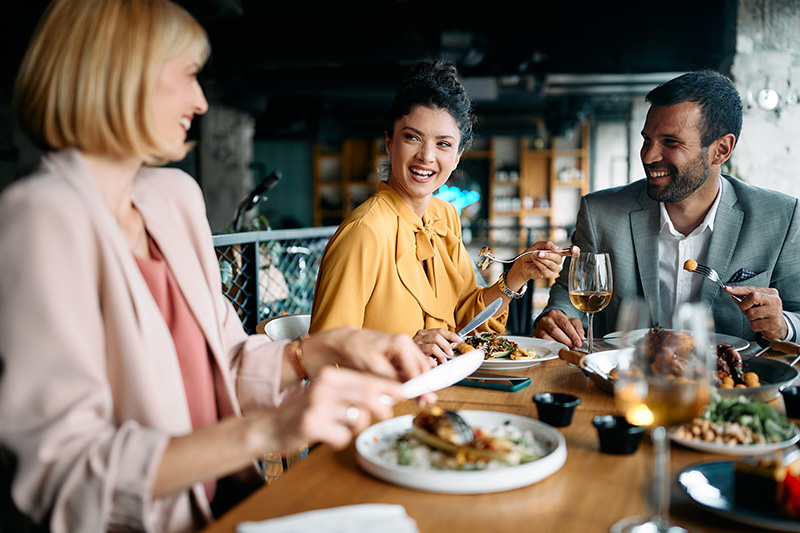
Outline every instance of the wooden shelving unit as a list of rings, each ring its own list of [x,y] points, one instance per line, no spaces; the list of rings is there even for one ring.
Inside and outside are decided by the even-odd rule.
[[[369,197],[374,191],[377,185],[375,171],[382,147],[375,139],[346,139],[338,146],[314,145],[314,222],[316,226],[338,225],[351,211]]]

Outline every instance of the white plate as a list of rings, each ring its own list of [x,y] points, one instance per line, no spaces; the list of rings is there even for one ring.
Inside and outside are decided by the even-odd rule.
[[[613,346],[620,347],[630,346],[650,331],[650,327],[631,331],[626,335],[622,332],[613,332],[608,334],[603,337],[604,341]],[[729,344],[739,351],[747,349],[750,345],[749,341],[738,337],[717,333],[711,333],[711,343],[714,347],[719,344]]]
[[[478,494],[504,491],[522,487],[538,482],[559,470],[566,460],[567,454],[566,443],[562,434],[553,427],[528,417],[500,412],[467,410],[458,412],[472,427],[500,427],[508,423],[523,431],[531,431],[537,441],[547,452],[541,459],[525,464],[478,471],[422,470],[411,467],[389,463],[377,456],[378,441],[394,438],[410,429],[414,415],[407,415],[380,422],[364,430],[356,439],[356,460],[360,467],[376,477],[395,484],[426,491],[455,494]]]
[[[481,365],[479,370],[510,370],[527,368],[535,366],[544,361],[558,359],[558,354],[559,350],[567,346],[554,341],[522,336],[509,336],[503,335],[504,338],[516,343],[522,348],[535,350],[539,355],[537,359],[521,360],[512,360],[509,358],[489,359],[485,359]],[[448,360],[458,356],[448,356]]]
[[[715,453],[740,456],[766,454],[772,452],[781,450],[796,443],[800,438],[800,433],[796,432],[794,437],[788,440],[776,443],[762,444],[746,444],[733,445],[690,439],[676,437],[674,433],[675,428],[671,428],[668,434],[671,440],[686,447],[700,451],[710,453]]]
[[[734,473],[734,463],[730,461],[718,461],[692,465],[683,470],[678,476],[678,484],[689,497],[696,503],[707,510],[727,519],[760,528],[765,528],[779,531],[800,532],[800,522],[769,515],[755,510],[736,505],[735,500]]]

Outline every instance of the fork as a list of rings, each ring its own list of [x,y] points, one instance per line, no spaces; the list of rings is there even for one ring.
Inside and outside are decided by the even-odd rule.
[[[684,263],[684,269],[690,272],[694,272],[707,278],[721,287],[724,291],[725,286],[722,282],[716,270],[705,265],[700,264],[695,261],[690,259]],[[732,294],[733,298],[739,302],[743,299]]]
[[[538,252],[542,252],[553,251],[553,252],[566,255],[570,253],[571,248],[557,248],[554,250],[531,250],[522,252],[512,259],[505,260],[494,257],[491,253],[491,247],[485,246],[480,250],[478,255],[483,258],[476,265],[483,270],[487,268],[492,262],[505,263],[513,263],[522,256]]]

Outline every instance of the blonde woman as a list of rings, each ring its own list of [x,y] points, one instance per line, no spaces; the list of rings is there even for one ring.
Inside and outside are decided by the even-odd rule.
[[[201,193],[193,179],[180,171],[144,166],[160,161],[177,161],[186,155],[186,138],[193,119],[208,109],[196,76],[210,52],[206,34],[187,12],[167,0],[55,0],[49,7],[35,32],[18,74],[14,106],[20,126],[46,153],[34,174],[9,187],[0,198],[0,252],[4,258],[0,276],[0,443],[17,457],[12,493],[16,506],[53,532],[122,530],[187,531],[197,529],[260,481],[254,460],[265,452],[291,450],[302,443],[321,441],[341,448],[374,417],[391,416],[386,398],[400,398],[399,381],[419,374],[431,366],[410,338],[344,328],[291,343],[271,343],[263,336],[248,337],[220,289],[220,277]],[[363,371],[333,369],[334,362]],[[300,385],[303,378],[312,380],[307,390]]]

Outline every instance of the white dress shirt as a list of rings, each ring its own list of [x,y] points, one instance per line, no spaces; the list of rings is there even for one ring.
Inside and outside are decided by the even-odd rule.
[[[719,192],[716,198],[701,224],[687,236],[675,229],[663,202],[660,203],[661,220],[659,236],[659,285],[661,308],[660,326],[671,328],[674,311],[680,303],[700,300],[703,277],[682,269],[686,259],[693,259],[699,263],[706,264],[709,245],[714,226],[714,222],[721,197]]]

